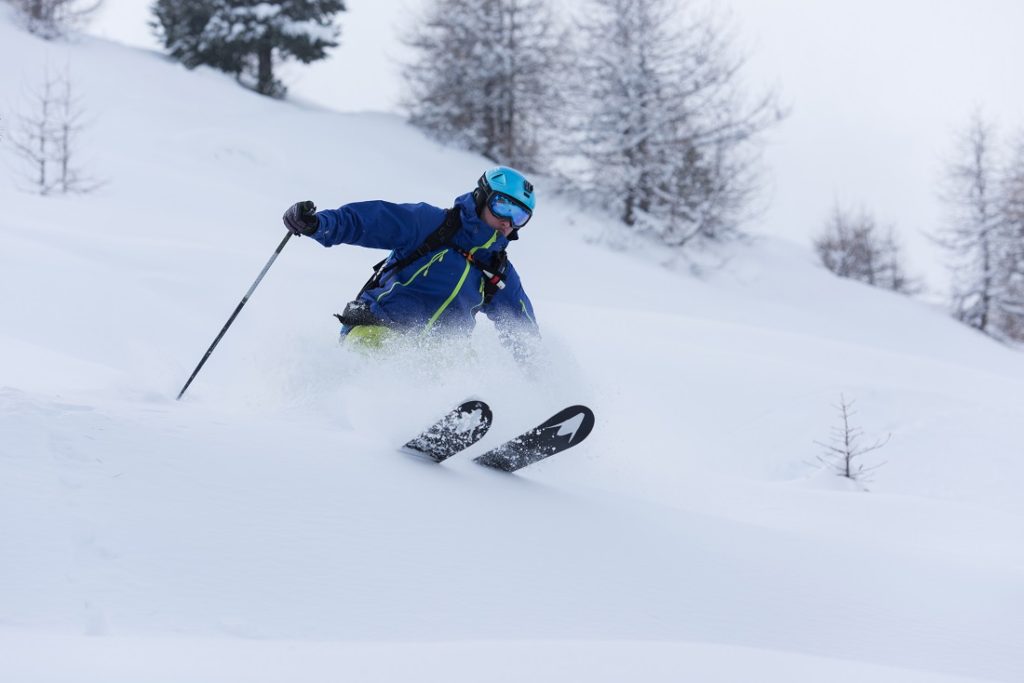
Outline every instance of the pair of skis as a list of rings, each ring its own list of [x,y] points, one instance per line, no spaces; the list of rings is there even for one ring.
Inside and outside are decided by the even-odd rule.
[[[593,429],[595,421],[593,412],[585,406],[575,405],[564,409],[536,427],[474,458],[477,464],[507,472],[513,472],[572,447],[583,441]],[[440,463],[468,448],[483,438],[491,426],[493,415],[489,406],[481,400],[469,400],[456,407],[402,447],[402,451]]]

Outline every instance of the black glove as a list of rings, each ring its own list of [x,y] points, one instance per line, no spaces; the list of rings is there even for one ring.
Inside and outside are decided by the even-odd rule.
[[[316,205],[311,201],[303,201],[293,205],[283,214],[283,221],[288,230],[295,235],[304,235],[308,236],[314,234],[317,230],[319,225],[316,213]]]

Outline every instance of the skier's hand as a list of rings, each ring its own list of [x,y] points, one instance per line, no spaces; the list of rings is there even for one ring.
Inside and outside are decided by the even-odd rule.
[[[308,236],[314,234],[317,230],[319,225],[316,213],[316,205],[311,201],[302,201],[291,206],[283,215],[283,221],[288,230],[295,235],[304,235]]]

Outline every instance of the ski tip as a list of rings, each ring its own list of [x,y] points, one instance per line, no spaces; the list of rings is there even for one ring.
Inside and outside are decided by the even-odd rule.
[[[594,414],[592,410],[587,406],[579,404],[566,407],[561,413],[581,413],[594,419]]]
[[[489,426],[493,421],[493,412],[488,404],[480,400],[469,400],[459,405],[455,410],[464,415],[468,415],[477,412],[481,412],[481,422],[485,423]]]

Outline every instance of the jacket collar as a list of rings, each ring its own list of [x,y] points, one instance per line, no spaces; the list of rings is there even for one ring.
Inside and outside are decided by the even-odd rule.
[[[468,193],[455,198],[455,208],[459,210],[462,228],[456,235],[456,239],[463,248],[481,247],[493,238],[495,238],[493,243],[487,251],[499,252],[506,248],[509,240],[486,224],[477,213],[472,193]],[[462,243],[464,239],[466,243]]]

